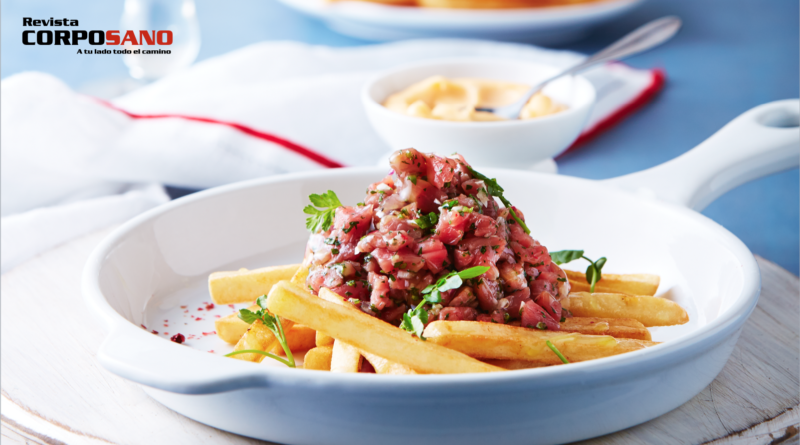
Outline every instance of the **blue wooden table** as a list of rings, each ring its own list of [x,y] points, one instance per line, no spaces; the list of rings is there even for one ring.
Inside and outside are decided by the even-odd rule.
[[[665,46],[627,60],[630,65],[643,68],[661,67],[667,72],[668,80],[664,90],[654,101],[622,124],[559,160],[561,174],[600,179],[645,169],[673,158],[693,147],[738,115],[754,106],[774,100],[798,97],[799,61],[798,1],[791,0],[650,0],[625,17],[599,28],[584,41],[564,46],[569,49],[588,53],[599,49],[644,22],[666,15],[679,15],[686,23],[680,34]],[[7,0],[0,4],[0,37],[2,41],[0,78],[29,69],[52,73],[77,89],[97,80],[127,77],[127,71],[120,58],[112,61],[104,57],[77,59],[61,47],[26,47],[21,44],[22,17],[65,17],[79,19],[83,29],[109,29],[119,23],[123,3],[106,1],[62,2],[56,0],[24,1]],[[777,263],[795,274],[800,271],[800,177],[795,169],[752,182],[720,198],[703,212],[742,239],[753,252]],[[251,43],[266,40],[292,40],[335,46],[363,45],[370,43],[340,35],[272,0],[241,0],[234,2],[196,0],[203,41],[199,60],[221,54]]]

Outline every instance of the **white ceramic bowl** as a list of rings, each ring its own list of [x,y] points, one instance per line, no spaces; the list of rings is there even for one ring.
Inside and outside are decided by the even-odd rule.
[[[726,364],[742,326],[757,302],[760,286],[759,269],[750,251],[726,229],[682,205],[705,203],[743,181],[799,164],[800,134],[797,130],[798,100],[768,104],[745,113],[693,151],[673,161],[640,174],[602,182],[508,170],[486,170],[506,188],[508,198],[523,209],[547,209],[530,222],[535,236],[551,249],[584,248],[590,256],[608,256],[608,272],[648,272],[662,275],[659,295],[676,301],[688,310],[691,320],[687,325],[654,329],[653,337],[664,344],[627,354],[565,366],[484,374],[398,376],[336,373],[286,369],[266,360],[260,364],[234,360],[175,343],[140,328],[182,312],[179,306],[195,307],[207,299],[208,272],[299,261],[307,235],[301,210],[309,194],[333,188],[347,204],[362,199],[365,184],[385,176],[386,169],[372,168],[328,170],[261,179],[208,190],[166,204],[126,223],[100,244],[87,263],[82,281],[87,304],[107,325],[110,332],[97,354],[104,368],[144,386],[148,395],[191,419],[239,434],[287,444],[502,444],[564,443],[606,434],[652,419],[680,406],[707,386]],[[667,197],[673,204],[654,199],[653,195]]]
[[[500,10],[465,10],[393,6],[361,1],[297,0],[278,0],[290,7],[321,20],[337,32],[363,39],[380,41],[405,39],[447,37],[462,37],[498,40],[518,40],[541,45],[553,45],[581,39],[593,27],[621,16],[639,4],[644,0],[609,0],[575,5],[556,7]]]
[[[586,123],[595,100],[595,91],[590,82],[580,76],[562,78],[546,86],[543,92],[559,102],[567,105],[568,109],[555,114],[533,119],[490,122],[455,122],[411,117],[387,109],[382,104],[388,96],[430,76],[441,75],[449,78],[466,77],[503,80],[532,85],[556,74],[560,71],[551,66],[505,59],[476,58],[428,61],[398,68],[382,74],[367,83],[362,90],[362,102],[370,122],[376,131],[393,150],[413,147],[424,152],[434,152],[447,155],[458,152],[475,165],[506,168],[525,169],[540,161],[553,157],[566,150],[578,136]]]

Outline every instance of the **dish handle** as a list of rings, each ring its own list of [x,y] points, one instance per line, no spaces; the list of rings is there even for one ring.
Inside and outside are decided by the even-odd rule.
[[[207,353],[160,338],[128,323],[123,323],[114,328],[99,348],[97,356],[103,367],[115,374],[143,385],[162,390],[184,394],[211,394],[248,388],[269,386],[269,375],[263,371],[266,367],[236,360],[219,360]],[[184,365],[178,368],[169,365],[178,361]],[[186,368],[193,371],[186,373]]]
[[[723,194],[749,181],[774,173],[797,167],[800,163],[800,99],[790,99],[768,103],[754,108],[740,115],[695,148],[672,160],[647,170],[603,181],[607,184],[691,208],[700,211]]]

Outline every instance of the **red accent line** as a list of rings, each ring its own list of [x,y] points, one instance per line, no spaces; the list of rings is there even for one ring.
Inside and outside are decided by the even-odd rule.
[[[640,108],[652,100],[663,87],[666,80],[666,73],[661,69],[650,70],[652,77],[650,85],[645,89],[634,99],[598,123],[588,131],[580,135],[570,147],[558,156],[556,158],[572,151],[581,145],[589,141],[610,128],[616,125]]]
[[[106,101],[94,98],[99,102],[108,107],[123,113],[132,118],[139,119],[176,118],[192,121],[222,125],[235,129],[245,134],[274,143],[329,168],[340,168],[345,166],[341,163],[300,145],[275,135],[257,130],[241,124],[208,118],[176,114],[157,114],[149,115],[133,113],[118,107]],[[666,79],[666,73],[661,69],[654,69],[650,71],[652,77],[650,85],[646,88],[634,99],[598,123],[588,131],[581,134],[569,148],[555,158],[558,158],[574,150],[620,122],[653,99],[664,86]]]
[[[257,130],[253,128],[237,123],[208,118],[176,114],[154,114],[150,115],[133,113],[118,107],[104,100],[96,99],[99,102],[108,107],[123,113],[132,118],[137,119],[148,119],[175,118],[199,122],[223,125],[237,130],[245,134],[274,143],[314,161],[323,166],[330,168],[340,168],[345,166],[345,165],[312,150],[275,135]]]

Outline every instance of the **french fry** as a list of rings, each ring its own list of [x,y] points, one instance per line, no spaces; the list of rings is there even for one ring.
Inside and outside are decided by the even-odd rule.
[[[350,344],[357,348],[409,367],[423,373],[458,373],[499,371],[503,369],[491,366],[456,351],[414,337],[396,327],[361,312],[357,312],[341,305],[315,296],[304,289],[286,282],[278,282],[270,292],[267,304],[269,310],[273,313],[323,332],[332,337]],[[320,291],[321,296],[332,293],[323,287]]]
[[[690,320],[685,310],[676,303],[666,299],[649,296],[636,296],[621,294],[576,292],[578,293],[570,293],[569,297],[561,300],[562,306],[570,311],[577,317],[628,318],[637,320],[647,327],[658,326],[667,326],[683,324]]]
[[[461,352],[473,357],[485,359],[523,360],[542,364],[553,365],[562,363],[558,356],[545,344],[548,339],[571,363],[611,356],[640,349],[657,343],[642,340],[626,339],[616,339],[610,336],[585,335],[574,333],[567,333],[556,331],[542,331],[506,325],[471,321],[434,321],[425,328],[424,335],[429,341]]]
[[[394,362],[388,360],[371,353],[361,350],[360,353],[373,367],[377,374],[383,374],[404,375],[417,374],[415,371],[407,366]],[[337,294],[330,292],[322,295],[326,300],[347,308],[351,311],[361,312],[360,310],[351,304],[344,301],[344,298]],[[333,339],[325,334],[317,330],[317,337],[318,347],[320,341],[326,341],[330,339],[332,344]]]
[[[235,346],[233,351],[246,350],[251,350],[253,349],[268,352],[272,351],[276,345],[280,347],[280,343],[273,333],[263,324],[261,320],[256,320],[242,336]],[[264,355],[253,353],[243,353],[232,356],[232,358],[259,363],[264,359]],[[284,318],[280,318],[285,333],[296,324],[290,320]]]
[[[334,343],[334,339],[326,334],[323,333],[319,331],[316,331],[316,333],[315,342],[316,346],[332,346]]]
[[[310,261],[310,257],[304,260],[304,261],[292,276],[290,280],[291,283],[296,285],[303,286],[308,276],[309,270],[308,266],[307,261]]]
[[[364,358],[374,367],[376,374],[406,375],[413,375],[418,373],[407,366],[394,362],[388,360],[362,350],[361,353]]]
[[[320,292],[319,298],[321,298],[325,300],[339,305],[354,313],[361,313],[361,310],[355,306],[349,303],[345,302],[344,298],[340,295],[330,291],[324,293]]]
[[[292,352],[308,350],[315,347],[315,331],[312,329],[306,326],[296,324],[288,329],[284,329],[287,345]],[[279,343],[274,345],[270,352],[277,355],[284,355],[285,353],[281,345]]]
[[[609,335],[616,338],[627,338],[645,340],[652,340],[651,335],[647,328],[638,320],[627,318],[607,318],[585,317],[574,317],[566,319],[561,325],[561,332],[573,332],[588,335]]]
[[[595,285],[595,292],[604,293],[620,293],[634,295],[643,295],[652,296],[656,294],[660,281],[659,275],[645,274],[609,274],[603,273],[601,278]],[[584,273],[570,270],[563,270],[566,274],[573,292],[589,292],[591,287],[587,281]]]
[[[362,356],[359,350],[351,345],[339,340],[336,340],[333,345],[330,369],[333,372],[358,373],[361,367]]]
[[[246,332],[250,325],[245,322],[238,317],[238,313],[233,313],[219,319],[215,320],[215,328],[218,337],[230,344],[236,344],[242,336]],[[261,309],[258,305],[251,305],[248,309],[252,311],[257,311]]]
[[[217,304],[225,304],[244,303],[253,301],[262,295],[268,294],[273,285],[279,281],[291,279],[300,267],[297,263],[293,265],[275,266],[266,267],[253,270],[241,269],[237,271],[215,272],[209,275],[209,290],[212,300]]]
[[[218,337],[230,344],[236,344],[248,329],[249,325],[240,319],[236,313],[215,320],[215,327]],[[301,265],[292,277],[292,282],[301,283],[305,281],[308,271],[307,267]],[[304,350],[314,346],[305,347],[298,339],[297,350]],[[252,305],[248,309],[254,312],[260,310],[260,306]],[[287,330],[287,343],[290,343],[290,348],[295,349],[291,344],[289,332]],[[329,346],[333,344],[333,339],[330,339],[330,343],[324,343]],[[292,265],[284,267],[295,267]],[[320,346],[324,344],[316,344]],[[282,351],[282,348],[278,348]]]
[[[308,351],[305,356],[303,366],[304,369],[308,369],[326,371],[330,371],[331,367],[332,355],[333,346],[314,347]]]
[[[503,368],[507,370],[513,370],[528,369],[551,366],[546,364],[535,362],[523,360],[508,360],[490,359],[482,360],[486,363]]]
[[[238,314],[234,313],[219,319],[215,320],[215,326],[218,337],[227,342],[233,344],[237,343],[248,329],[250,325],[238,318]],[[293,351],[301,351],[313,348],[316,344],[315,338],[317,333],[308,327],[300,325],[296,325],[288,329],[284,329],[288,347]],[[277,354],[283,354],[284,352],[280,344],[276,344],[270,352]],[[248,308],[248,309],[254,312],[260,310],[260,306],[254,305]]]

